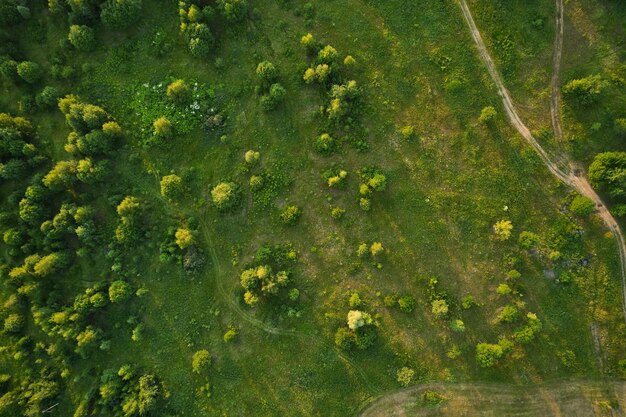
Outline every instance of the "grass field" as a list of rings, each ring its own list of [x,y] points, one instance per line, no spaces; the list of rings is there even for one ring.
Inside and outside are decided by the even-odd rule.
[[[122,250],[122,272],[110,270],[107,242],[70,267],[53,287],[63,294],[56,306],[71,305],[75,294],[118,275],[147,294],[98,314],[90,324],[102,326],[110,340],[110,350],[95,350],[86,358],[74,357],[66,362],[70,377],[60,379],[63,389],[54,402],[56,415],[72,415],[83,398],[98,398],[99,374],[128,363],[157,376],[163,384],[163,406],[152,415],[191,416],[351,416],[364,410],[363,416],[446,415],[504,415],[604,415],[625,406],[620,361],[626,357],[626,327],[622,319],[618,244],[597,216],[579,217],[568,210],[573,194],[554,179],[534,152],[509,124],[495,88],[478,55],[456,1],[348,0],[327,2],[251,1],[247,17],[236,25],[218,19],[212,28],[218,38],[209,58],[193,58],[181,38],[177,3],[145,0],[140,22],[120,32],[96,24],[97,47],[93,52],[64,51],[77,76],[59,81],[46,72],[38,85],[2,81],[0,92],[0,111],[26,115],[36,126],[42,151],[54,162],[72,157],[63,150],[69,130],[57,108],[24,114],[19,102],[49,84],[104,108],[125,129],[126,137],[113,158],[114,176],[75,199],[98,206],[105,243],[114,238],[118,218],[114,209],[126,194],[142,199],[144,224],[140,240]],[[472,1],[468,3],[523,118],[547,148],[558,149],[551,132],[548,89],[551,75],[554,4],[548,1]],[[623,32],[622,10],[610,1],[572,2],[567,3],[563,80],[613,68],[623,72],[624,45],[611,34]],[[311,60],[299,40],[307,33],[357,60],[353,67],[338,66],[344,79],[357,81],[362,99],[352,125],[333,127],[344,142],[330,156],[316,152],[314,142],[330,128],[318,109],[329,100],[323,86],[304,84],[302,76]],[[298,259],[292,263],[293,285],[301,291],[297,303],[283,298],[251,308],[244,303],[239,274],[251,265],[259,246],[289,244]],[[616,89],[597,113],[574,112],[564,105],[564,124],[570,152],[587,165],[597,151],[624,149],[605,122],[589,135],[590,124],[619,112],[626,94]],[[51,67],[70,26],[64,16],[51,14],[42,4],[31,4],[32,17],[22,23],[27,36],[12,35],[21,57]],[[356,292],[376,323],[377,338],[369,349],[341,350],[335,343],[335,331],[346,323],[351,295]],[[190,224],[207,263],[191,275],[176,262],[160,260],[160,247],[181,224]],[[171,110],[165,94],[167,84],[182,78],[207,97],[207,112],[224,116],[223,125],[207,129],[189,109]],[[531,311],[541,320],[542,329],[530,343],[516,343],[494,367],[481,367],[476,359],[476,345],[513,337]],[[288,94],[275,110],[264,111],[255,92],[257,63],[272,61]],[[361,210],[359,200],[360,172],[371,166],[386,176],[387,189],[372,194],[370,211]],[[211,204],[211,189],[222,180],[240,185],[241,203],[225,213]],[[168,143],[149,147],[152,121],[167,111],[178,134]],[[160,181],[172,172],[182,177],[187,189],[183,197],[171,202],[160,195]],[[24,194],[24,184],[2,183],[3,211],[16,210],[14,191]],[[209,349],[213,361],[205,375],[192,372],[192,356],[200,349]],[[417,303],[410,313],[385,304],[385,296],[411,294]],[[417,407],[416,402],[426,388],[440,392],[447,400],[437,407]],[[383,242],[383,256],[360,258],[355,254],[361,243]],[[542,240],[541,249],[525,250],[517,242],[522,231],[534,232]],[[342,186],[329,188],[321,175],[329,169],[348,171]],[[284,225],[279,214],[287,205],[298,205],[302,213],[295,225]],[[513,222],[512,238],[498,241],[492,227],[500,219]],[[32,323],[25,333],[45,345],[67,342],[48,336]],[[0,373],[19,372],[21,364],[6,353],[0,363]],[[399,392],[398,371],[406,366],[414,371],[408,389]],[[270,185],[255,193],[249,185],[250,175],[261,175]],[[493,105],[498,115],[489,124],[478,121],[482,108]],[[440,318],[433,311],[433,300],[444,298],[450,310]],[[508,323],[495,319],[508,304],[519,313]],[[248,149],[261,152],[256,166],[243,161]],[[571,378],[610,378],[606,384],[567,381]],[[140,342],[130,339],[137,322],[145,326]],[[1,345],[17,346],[17,336],[1,334]],[[7,250],[2,263],[10,267],[21,264]],[[465,331],[453,331],[450,322],[462,319]],[[228,329],[237,329],[235,341],[223,341]],[[596,58],[603,52],[614,51],[608,64]],[[336,206],[346,211],[339,220],[330,215]],[[463,299],[471,294],[476,304],[464,309]],[[402,127],[413,126],[415,134],[405,139]],[[512,291],[500,294],[496,289],[506,281]],[[17,289],[6,283],[1,300]],[[47,203],[57,211],[61,197]],[[529,413],[514,414],[521,403]],[[519,278],[506,277],[511,270],[519,271]]]

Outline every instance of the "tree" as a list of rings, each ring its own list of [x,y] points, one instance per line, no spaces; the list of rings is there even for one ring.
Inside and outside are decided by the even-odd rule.
[[[195,244],[195,238],[193,232],[186,228],[178,228],[175,233],[175,237],[176,243],[180,249],[185,249]]]
[[[211,361],[211,356],[208,350],[200,350],[195,352],[192,359],[192,368],[193,372],[200,374],[210,365]]]
[[[337,59],[338,58],[338,54],[337,50],[333,47],[329,45],[327,45],[321,49],[318,54],[318,60],[322,63],[330,64],[334,63]]]
[[[260,157],[260,152],[252,150],[248,150],[244,155],[244,158],[245,162],[251,165],[257,163]]]
[[[514,321],[518,316],[518,309],[513,305],[505,305],[507,306],[503,307],[499,314],[497,318],[497,321],[501,323],[510,323]]]
[[[504,352],[501,346],[497,344],[479,343],[476,347],[476,359],[480,366],[485,368],[494,366],[498,362],[496,361],[503,356]]]
[[[269,93],[261,97],[261,105],[264,110],[269,111],[274,109],[284,98],[286,94],[286,91],[282,85],[278,83],[275,83],[270,86]]]
[[[507,240],[510,238],[513,227],[511,220],[500,220],[494,224],[493,229],[497,239],[502,241]]]
[[[626,152],[604,152],[596,155],[588,170],[589,179],[592,185],[614,197],[619,198],[626,196]]]
[[[38,262],[34,266],[33,270],[36,275],[42,277],[46,277],[56,272],[65,266],[66,260],[64,254],[58,253],[51,253],[40,258]]]
[[[107,0],[101,7],[100,18],[105,25],[114,28],[124,28],[136,22],[141,16],[142,0]]]
[[[126,196],[120,203],[117,207],[117,214],[121,217],[133,218],[137,216],[140,211],[141,207],[140,200],[133,196]]]
[[[381,242],[373,242],[371,246],[370,247],[370,252],[373,257],[379,256],[379,255],[383,254],[385,250]]]
[[[197,58],[206,58],[209,54],[214,43],[214,38],[208,26],[203,23],[193,23],[188,25],[188,27],[185,33],[188,38],[188,43],[189,49],[192,55]]]
[[[175,102],[180,103],[187,101],[191,95],[191,91],[189,87],[184,80],[178,79],[168,85],[166,90],[166,94],[169,99]]]
[[[357,329],[366,325],[372,324],[373,321],[369,313],[364,312],[357,310],[350,310],[347,316],[347,321],[348,327],[352,330]]]
[[[577,104],[585,106],[594,102],[607,84],[603,79],[601,75],[597,74],[598,75],[591,75],[584,78],[572,80],[565,84],[562,90],[565,97],[576,102]]]
[[[356,61],[351,55],[347,55],[344,60],[343,62],[345,67],[352,67],[356,65]]]
[[[626,137],[626,118],[619,118],[614,120],[614,129],[616,134],[621,137]]]
[[[354,331],[347,329],[344,327],[339,327],[336,332],[335,337],[335,345],[342,349],[347,350],[353,347],[356,342],[356,337]]]
[[[226,210],[235,206],[238,202],[238,190],[237,185],[231,182],[221,182],[214,187],[211,191],[211,195],[213,203],[219,210]]]
[[[263,61],[257,65],[256,72],[258,78],[262,85],[269,86],[277,79],[278,75],[277,71],[275,67],[271,62],[267,61]]]
[[[35,83],[40,79],[42,75],[42,71],[41,67],[37,63],[30,61],[23,61],[17,65],[17,74],[25,81],[31,84]]]
[[[111,283],[108,290],[109,298],[112,303],[120,303],[125,301],[129,299],[132,295],[132,289],[130,285],[126,281],[122,280],[116,280]]]
[[[479,120],[482,123],[488,123],[495,119],[497,113],[496,109],[492,106],[488,106],[483,108],[480,115]]]
[[[182,179],[178,176],[174,174],[170,174],[162,178],[160,184],[160,189],[161,195],[171,201],[175,200],[181,197],[184,192],[184,188]]]
[[[300,208],[294,205],[289,205],[282,209],[280,215],[281,221],[286,225],[292,225],[296,223],[299,218],[301,214]]]
[[[90,51],[94,49],[96,44],[95,41],[95,35],[93,29],[85,25],[72,25],[69,30],[68,39],[71,44],[78,50],[83,51]]]
[[[23,315],[16,313],[14,313],[7,316],[4,321],[4,331],[8,333],[19,333],[25,325],[25,320]]]
[[[56,87],[46,86],[42,90],[36,97],[36,102],[39,108],[45,109],[54,107],[57,103],[58,99],[60,98],[62,94]]]
[[[248,4],[246,0],[218,0],[218,6],[221,11],[226,19],[232,22],[237,22],[243,20],[247,13],[248,9]]]
[[[575,215],[581,217],[587,217],[592,214],[595,210],[595,205],[594,201],[587,197],[581,195],[577,195],[571,202],[569,206],[570,212]]]

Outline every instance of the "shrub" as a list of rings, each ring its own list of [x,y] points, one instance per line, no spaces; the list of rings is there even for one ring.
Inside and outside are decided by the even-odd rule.
[[[244,158],[245,162],[251,165],[257,163],[260,158],[260,152],[252,150],[247,150],[244,156]]]
[[[251,189],[254,190],[258,190],[262,187],[263,183],[263,180],[261,176],[258,176],[254,175],[250,177],[249,184]]]
[[[233,326],[229,326],[229,327],[225,333],[224,332],[223,338],[224,342],[228,343],[234,341],[238,334],[238,333],[237,329]]]
[[[369,211],[371,208],[371,204],[370,199],[366,198],[360,198],[359,203],[360,208],[365,211]]]
[[[323,154],[327,154],[333,151],[336,147],[336,143],[335,139],[331,137],[328,133],[324,133],[317,137],[315,143],[315,147],[317,151]]]
[[[467,295],[463,297],[461,301],[461,305],[464,310],[467,310],[477,305],[472,295]]]
[[[490,122],[495,119],[497,113],[496,109],[492,106],[487,106],[482,109],[480,114],[479,121],[482,123],[486,123]]]
[[[311,51],[315,49],[316,45],[316,43],[314,37],[311,33],[307,33],[306,35],[302,36],[300,40],[300,44],[304,46],[307,50],[307,51]]]
[[[432,313],[437,317],[442,318],[448,315],[449,307],[445,299],[438,299],[433,301],[432,301],[431,305],[432,309]]]
[[[184,80],[178,79],[168,85],[166,90],[166,94],[169,99],[175,102],[180,103],[187,101],[191,95],[191,91],[189,87]]]
[[[497,239],[502,241],[507,240],[510,238],[513,227],[511,220],[500,220],[494,224],[493,228]]]
[[[165,116],[161,116],[160,118],[156,119],[153,123],[154,134],[158,137],[162,138],[167,139],[172,137],[174,132],[173,127],[171,123]]]
[[[442,395],[434,391],[430,390],[426,390],[423,394],[422,396],[422,400],[425,405],[432,406],[436,406],[440,404],[446,400],[446,398]]]
[[[162,178],[160,182],[160,189],[161,195],[171,201],[180,198],[184,192],[184,188],[182,179],[178,176],[174,174],[170,174]]]
[[[503,308],[502,309],[497,318],[497,321],[501,323],[510,323],[514,321],[518,316],[518,310],[515,306],[511,305],[508,305]]]
[[[587,197],[581,195],[577,195],[571,202],[569,206],[570,212],[575,215],[581,217],[587,217],[592,214],[595,210],[595,205],[594,201]]]
[[[297,301],[300,296],[300,292],[297,288],[293,288],[289,290],[288,294],[288,298],[292,301]]]
[[[117,212],[120,217],[132,218],[136,217],[140,210],[141,206],[139,199],[135,197],[131,196],[126,196],[120,203],[117,207]]]
[[[352,293],[349,299],[349,306],[352,308],[358,308],[362,303],[361,299],[359,294],[356,291]]]
[[[58,100],[62,94],[56,87],[46,86],[36,97],[36,102],[38,106],[43,109],[51,108],[56,105]]]
[[[411,313],[414,309],[416,305],[416,301],[414,297],[408,294],[407,294],[400,296],[397,301],[400,310],[406,313]]]
[[[381,242],[374,242],[370,247],[370,252],[373,257],[375,257],[383,254],[385,250]]]
[[[356,337],[353,331],[350,330],[343,327],[339,327],[335,334],[335,345],[344,350],[350,349],[355,345],[356,341]]]
[[[339,208],[340,207],[335,207],[331,209],[331,217],[334,219],[338,219],[342,218],[345,213],[345,209]]]
[[[356,63],[356,61],[351,55],[347,55],[344,60],[344,62],[343,62],[346,67],[351,67],[355,65]]]
[[[238,202],[238,189],[236,184],[231,182],[221,182],[214,187],[211,191],[211,195],[212,201],[218,210],[226,210],[231,208],[235,206]]]
[[[175,241],[180,249],[185,249],[195,244],[195,237],[193,233],[189,229],[185,228],[178,228],[175,233]]]
[[[337,50],[333,47],[329,45],[327,45],[319,51],[318,56],[318,60],[323,63],[330,64],[334,63],[337,59],[338,58],[338,54]]]
[[[401,136],[406,140],[414,139],[415,135],[415,130],[414,126],[408,125],[401,127],[400,132]]]
[[[274,83],[276,84],[272,84],[269,90],[269,94],[261,96],[261,105],[263,109],[267,111],[272,110],[283,100],[286,94],[286,90],[278,83]]]
[[[618,136],[625,137],[626,137],[626,118],[619,118],[614,120],[614,128],[615,132]]]
[[[200,350],[195,352],[192,359],[192,369],[194,373],[201,373],[210,365],[211,361],[211,356],[208,350]]]
[[[291,205],[286,207],[281,211],[280,216],[282,223],[288,225],[292,225],[296,223],[301,214],[301,210],[297,206]]]
[[[397,381],[402,387],[406,387],[410,385],[415,375],[415,371],[411,368],[407,367],[403,367],[398,370],[396,375],[397,377]]]
[[[90,51],[94,49],[96,44],[95,37],[93,29],[87,26],[83,25],[72,25],[69,30],[68,39],[71,44],[78,50],[83,51]]]
[[[358,247],[356,252],[358,257],[362,258],[368,255],[369,252],[367,243],[361,243]]]
[[[502,295],[507,295],[511,293],[512,291],[508,284],[504,283],[500,283],[496,290],[496,292],[497,294]]]
[[[465,332],[465,325],[463,321],[459,319],[455,319],[450,322],[450,329],[456,333],[461,333]]]
[[[41,67],[37,63],[30,61],[23,61],[17,65],[17,74],[25,81],[31,84],[35,83],[40,79],[42,75],[42,71]]]
[[[109,288],[108,292],[109,296],[109,300],[113,303],[120,303],[125,301],[129,299],[132,295],[132,289],[129,284],[125,281],[121,280],[117,280],[112,282]]]
[[[540,242],[540,238],[537,234],[526,231],[521,232],[519,237],[518,242],[521,248],[528,250],[535,248]]]

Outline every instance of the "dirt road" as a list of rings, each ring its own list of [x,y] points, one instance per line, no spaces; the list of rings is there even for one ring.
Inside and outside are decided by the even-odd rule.
[[[591,186],[584,175],[580,174],[569,157],[565,154],[552,158],[548,154],[533,136],[518,114],[509,93],[504,84],[484,43],[465,0],[459,0],[460,7],[470,30],[480,55],[492,79],[495,83],[510,122],[522,136],[535,150],[545,165],[555,177],[581,194],[590,198],[595,202],[598,214],[617,239],[619,248],[622,286],[622,299],[624,320],[626,321],[626,245],[620,227],[598,195]],[[562,135],[559,107],[559,90],[558,86],[563,33],[563,5],[562,0],[556,0],[557,10],[557,33],[555,43],[558,50],[554,52],[555,73],[552,78],[551,87],[552,92],[551,105],[551,113],[556,135]]]

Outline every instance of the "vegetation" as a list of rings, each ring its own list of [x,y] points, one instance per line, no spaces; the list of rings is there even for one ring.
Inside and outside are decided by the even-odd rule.
[[[233,0],[162,2],[150,0],[51,0],[47,2],[0,0],[0,343],[0,416],[215,416],[219,415],[350,416],[368,400],[408,387],[413,415],[420,406],[442,411],[456,402],[444,383],[534,382],[625,378],[626,330],[623,323],[618,240],[602,223],[602,207],[558,184],[533,152],[512,129],[456,2],[314,2]],[[550,156],[571,153],[591,182],[614,213],[625,215],[626,123],[622,42],[626,10],[610,1],[568,1],[561,78],[563,138],[554,135],[550,115],[554,3],[467,2],[519,111]]]

